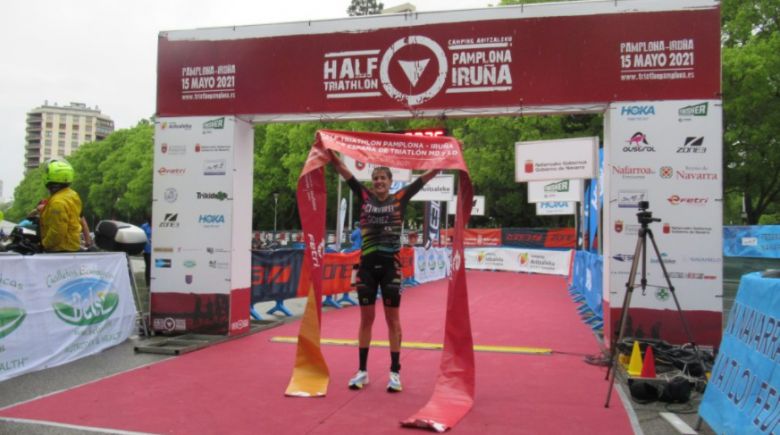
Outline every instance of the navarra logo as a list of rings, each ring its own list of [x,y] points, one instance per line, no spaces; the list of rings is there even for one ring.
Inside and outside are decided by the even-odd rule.
[[[120,299],[118,294],[114,291],[109,282],[94,278],[87,277],[68,282],[55,293],[52,303],[56,316],[69,325],[84,326],[92,325],[102,322],[110,317],[118,307]]]
[[[637,105],[630,106],[621,106],[621,116],[638,117],[646,117],[655,115],[655,107],[652,105],[643,106]]]
[[[26,313],[20,300],[12,293],[0,289],[0,339],[10,334],[18,328],[22,324],[26,317]]]
[[[338,51],[325,53],[323,63],[323,88],[328,99],[381,97],[383,89],[387,96],[408,106],[420,105],[432,99],[446,88],[445,93],[483,92],[499,92],[511,90],[513,82],[511,72],[512,56],[511,52],[512,36],[492,36],[476,38],[448,38],[448,51],[431,38],[421,35],[410,35],[397,40],[382,53],[381,49],[346,50],[340,46]],[[452,62],[452,68],[448,62],[450,58]]]
[[[224,117],[216,119],[207,121],[203,124],[203,129],[224,129],[225,119]]]
[[[545,185],[543,190],[546,192],[569,192],[569,186],[570,184],[568,179],[566,180],[562,180],[558,182]]]

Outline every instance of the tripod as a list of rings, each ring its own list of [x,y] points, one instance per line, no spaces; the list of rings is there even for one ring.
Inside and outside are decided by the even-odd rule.
[[[647,238],[649,237],[667,285],[672,296],[678,312],[685,332],[702,367],[704,367],[697,346],[694,341],[687,322],[684,316],[675,291],[655,240],[649,224],[653,222],[661,222],[660,218],[653,218],[652,212],[648,211],[649,202],[640,200],[637,215],[640,226],[637,241],[626,287],[626,291],[621,311],[620,324],[616,340],[611,343],[611,353],[606,378],[611,378],[605,404],[605,408],[609,407],[610,400],[617,371],[616,362],[618,352],[616,347],[623,339],[627,322],[629,309],[633,291],[636,286],[636,274],[641,260],[641,274],[640,285],[644,295],[647,285],[646,270],[647,258],[646,254],[647,248]]]

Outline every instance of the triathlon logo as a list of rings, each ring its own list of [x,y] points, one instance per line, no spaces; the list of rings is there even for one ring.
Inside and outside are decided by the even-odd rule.
[[[366,49],[324,53],[323,63],[323,88],[327,99],[367,98],[388,96],[406,106],[416,106],[426,103],[441,93],[477,93],[511,91],[512,87],[511,54],[512,36],[493,36],[473,38],[448,38],[446,49],[433,39],[422,35],[411,35],[397,40],[385,49]]]

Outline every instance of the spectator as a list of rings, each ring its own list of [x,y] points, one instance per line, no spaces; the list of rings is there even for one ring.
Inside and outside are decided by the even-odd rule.
[[[151,255],[151,251],[152,229],[150,223],[150,218],[147,213],[145,221],[141,226],[146,235],[147,242],[144,248],[143,255],[145,266],[145,282],[148,290],[150,287]]]
[[[81,216],[82,210],[82,203],[78,193],[69,187],[74,179],[74,171],[72,167],[66,160],[56,159],[45,163],[43,171],[43,181],[50,195],[40,214],[40,232],[42,248],[46,252],[76,252],[80,250],[81,244],[80,240],[82,228]]]

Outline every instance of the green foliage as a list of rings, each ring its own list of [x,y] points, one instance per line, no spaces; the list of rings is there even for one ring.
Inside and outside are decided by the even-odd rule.
[[[381,14],[384,6],[383,3],[377,3],[376,0],[353,0],[347,10],[347,14],[350,16],[359,16]]]
[[[7,211],[5,219],[13,222],[17,222],[25,218],[35,207],[41,199],[48,197],[48,193],[43,184],[42,177],[42,172],[40,168],[36,168],[28,171],[22,181],[16,188],[14,192],[14,201],[12,207]]]
[[[747,224],[757,224],[764,213],[778,212],[776,203],[780,195],[780,108],[780,50],[780,37],[777,20],[780,13],[780,0],[763,0],[749,1],[725,0],[722,5],[723,33],[724,46],[722,52],[723,65],[724,143],[725,193],[740,193],[744,195]]]

